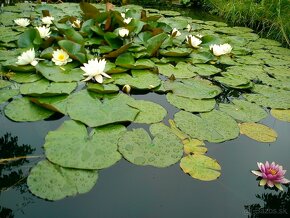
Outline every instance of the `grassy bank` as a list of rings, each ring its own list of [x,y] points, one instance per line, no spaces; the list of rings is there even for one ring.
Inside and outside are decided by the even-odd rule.
[[[217,14],[224,17],[228,22],[234,25],[241,25],[249,27],[255,29],[261,36],[274,39],[282,42],[285,47],[290,47],[290,22],[289,18],[290,12],[290,5],[289,0],[203,0],[199,1],[195,0],[191,0],[190,4],[200,4],[204,7],[208,9],[212,13]]]

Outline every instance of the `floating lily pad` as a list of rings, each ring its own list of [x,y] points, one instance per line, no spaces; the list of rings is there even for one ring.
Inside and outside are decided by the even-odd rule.
[[[5,102],[10,99],[19,94],[19,90],[17,89],[1,89],[0,92],[0,104],[4,103]]]
[[[215,110],[205,113],[200,113],[201,117],[194,115],[191,113],[183,111],[178,112],[174,116],[174,120],[178,128],[185,133],[194,138],[201,140],[206,140],[210,142],[214,142],[217,143],[236,138],[239,134],[239,129],[237,124],[235,120],[228,115],[222,112]]]
[[[170,131],[159,132],[155,134],[151,131],[154,137],[152,140],[147,132],[143,129],[134,129],[131,131],[126,132],[120,139],[119,142],[119,150],[126,159],[132,163],[139,165],[149,165],[157,167],[167,167],[178,162],[182,156],[183,152],[183,146],[179,139]]]
[[[98,93],[114,93],[119,91],[119,87],[113,84],[101,84],[91,83],[87,83],[87,89],[90,91]]]
[[[194,68],[191,64],[183,62],[179,62],[176,66],[174,66],[170,64],[157,64],[156,66],[158,67],[159,73],[169,77],[173,74],[175,78],[191,78],[195,76],[196,75],[194,72]]]
[[[56,82],[70,82],[79,81],[83,79],[83,75],[81,75],[85,72],[83,71],[79,68],[72,69],[77,66],[77,63],[70,63],[63,66],[60,66],[52,65],[42,62],[41,62],[35,66],[36,70],[40,72],[46,79]]]
[[[161,55],[171,57],[185,57],[189,55],[191,53],[192,49],[190,48],[172,48],[168,49],[160,49],[159,51]]]
[[[25,95],[34,96],[48,96],[63,95],[70,94],[77,86],[76,82],[70,83],[62,83],[50,82],[46,79],[42,79],[37,81],[36,82],[23,84],[20,86],[20,90],[21,94]]]
[[[67,107],[68,113],[71,118],[82,122],[91,127],[95,127],[113,123],[131,121],[131,122],[135,120],[135,118],[139,112],[139,110],[133,108],[127,105],[126,102],[122,102],[120,99],[120,95],[110,100],[108,100],[102,103],[101,101],[97,99],[92,97],[86,90],[76,93],[70,97]]]
[[[195,73],[199,74],[201,76],[210,76],[218,73],[222,70],[214,66],[207,64],[196,64],[193,69]]]
[[[4,110],[5,114],[9,119],[20,122],[31,121],[36,121],[45,119],[51,116],[54,112],[41,107],[31,102],[28,97],[22,97],[24,98],[19,98],[15,99],[6,106]]]
[[[36,104],[41,106],[41,107],[49,109],[49,110],[61,113],[67,115],[67,110],[66,105],[67,107],[67,101],[69,98],[68,96],[62,95],[57,95],[59,96],[41,97],[29,97],[30,101]]]
[[[73,196],[77,194],[82,194],[87,192],[91,190],[96,183],[98,178],[98,171],[81,170],[64,168],[49,162],[50,161],[43,160],[33,167],[27,179],[27,183],[30,191],[37,196],[44,199],[51,200],[59,200],[68,196]]]
[[[126,130],[124,126],[120,125],[111,125],[95,129],[88,135],[86,126],[75,121],[70,120],[64,122],[57,130],[49,132],[45,139],[44,147],[46,156],[50,161],[64,167],[83,169],[101,169],[109,167],[121,159],[121,156],[117,150],[117,144],[120,133]]]
[[[214,77],[215,80],[229,87],[239,89],[247,89],[252,87],[253,85],[251,81],[244,77],[239,75],[229,74],[224,73],[223,76],[223,77],[218,76]]]
[[[278,136],[276,132],[272,129],[269,127],[262,124],[256,123],[246,122],[248,123],[243,123],[239,124],[240,129],[240,133],[245,135],[252,139],[257,140],[255,141],[263,142],[267,143],[276,141],[277,136]]]
[[[152,89],[160,85],[161,81],[158,76],[158,75],[148,70],[132,70],[131,72],[132,76],[123,73],[117,74],[113,74],[112,77],[115,81],[115,84],[121,85],[125,85],[127,84],[134,88],[147,90],[145,89]]]
[[[184,80],[176,81],[166,81],[164,84],[165,89],[169,91],[172,91],[174,95],[185,97],[197,99],[206,99],[213,98],[221,93],[221,91],[220,87],[213,85],[210,81],[206,80],[196,79],[182,79]]]
[[[34,73],[24,72],[25,73],[21,72],[18,72],[14,74],[9,78],[12,80],[18,83],[28,83],[35,82],[43,78],[42,75]]]
[[[131,69],[150,69],[154,67],[154,63],[149,59],[139,59],[136,61],[131,53],[125,53],[120,55],[119,55],[116,60],[115,64],[118,66]]]
[[[11,85],[12,85],[12,83],[8,81],[4,80],[1,79],[0,82],[0,89],[3,88],[7,87]]]
[[[207,152],[207,148],[205,146],[204,142],[197,139],[190,139],[183,142],[184,146],[184,153],[188,155],[189,154],[205,154]]]
[[[191,177],[204,181],[211,181],[217,179],[221,174],[220,172],[221,168],[217,161],[209,157],[202,155],[189,155],[187,156],[182,158],[180,164],[180,166],[184,172],[190,174]]]
[[[214,99],[196,99],[179,96],[176,95],[171,93],[168,93],[166,96],[168,102],[176,107],[184,110],[190,112],[205,112],[210,111],[213,109],[214,109],[216,102]]]
[[[290,110],[286,110],[272,109],[270,112],[272,116],[279,120],[287,122],[290,122]]]
[[[245,122],[257,122],[267,117],[268,113],[263,109],[256,104],[243,100],[234,99],[232,102],[234,103],[232,104],[226,104],[220,103],[219,105],[219,109],[233,117],[234,119],[239,120]]]

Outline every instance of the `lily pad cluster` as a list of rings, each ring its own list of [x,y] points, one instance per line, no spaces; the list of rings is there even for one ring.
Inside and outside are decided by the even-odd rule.
[[[197,179],[207,181],[217,179],[220,175],[221,166],[213,158],[206,156],[205,142],[219,143],[237,138],[242,133],[260,142],[274,142],[278,134],[270,128],[258,123],[269,115],[268,109],[275,118],[289,122],[290,97],[290,51],[275,41],[261,38],[250,29],[242,27],[230,27],[221,22],[196,20],[181,16],[177,12],[143,8],[135,5],[117,7],[107,4],[91,4],[82,2],[80,5],[68,3],[56,5],[17,4],[13,7],[6,7],[0,15],[0,67],[1,71],[0,90],[0,103],[5,104],[4,113],[10,119],[17,122],[30,122],[46,119],[55,114],[61,114],[67,117],[66,121],[58,128],[49,132],[45,139],[44,149],[46,158],[33,167],[28,178],[28,185],[32,193],[42,198],[54,200],[89,191],[98,180],[98,171],[110,167],[122,158],[134,164],[142,166],[165,167],[178,163],[184,172]],[[167,110],[156,101],[137,100],[138,93],[145,94],[154,92],[165,99],[178,111],[171,120],[167,120]],[[126,129],[132,123],[138,123],[149,128]],[[16,17],[26,19],[15,21]]]

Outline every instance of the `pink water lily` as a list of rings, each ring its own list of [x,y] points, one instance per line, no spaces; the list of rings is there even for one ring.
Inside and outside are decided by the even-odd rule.
[[[262,186],[266,185],[272,188],[274,186],[283,191],[281,184],[286,184],[290,183],[290,180],[286,179],[284,176],[286,172],[286,170],[283,170],[283,167],[273,162],[270,164],[269,163],[267,160],[265,164],[258,162],[257,163],[259,170],[254,170],[251,172],[257,176],[262,178],[260,181],[259,185]]]

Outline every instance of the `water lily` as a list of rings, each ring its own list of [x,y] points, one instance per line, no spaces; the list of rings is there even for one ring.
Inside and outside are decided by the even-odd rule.
[[[190,32],[192,28],[190,24],[187,24],[186,28],[188,32]]]
[[[181,35],[180,30],[179,32],[177,28],[173,28],[172,32],[171,33],[172,38],[173,37],[177,37]]]
[[[119,33],[118,31],[119,34],[122,38],[128,36],[129,34],[129,30],[125,28],[123,28],[119,29]]]
[[[15,63],[18,65],[26,65],[31,64],[32,66],[36,66],[38,64],[38,60],[39,59],[35,58],[35,52],[34,48],[30,49],[28,51],[24,52],[19,56],[18,57],[18,61]]]
[[[106,60],[102,59],[99,60],[96,58],[88,61],[88,63],[85,63],[83,67],[80,68],[84,71],[85,71],[84,76],[88,76],[87,78],[82,81],[88,81],[94,78],[98,83],[102,83],[103,81],[103,77],[101,76],[104,76],[108,78],[111,78],[108,74],[104,73],[105,66],[106,64]]]
[[[126,18],[126,14],[125,13],[121,13],[121,16],[124,20]]]
[[[47,27],[51,25],[53,20],[54,20],[54,17],[48,16],[46,16],[41,19],[43,24],[45,24]]]
[[[80,28],[81,26],[81,20],[77,19],[74,21],[73,20],[72,27],[76,28]]]
[[[51,28],[43,26],[41,27],[36,27],[36,29],[37,29],[39,33],[41,38],[48,38],[50,35],[51,34],[50,29]]]
[[[123,19],[124,23],[129,24],[131,22],[132,18],[131,17],[127,17],[129,18],[125,18],[124,21]]]
[[[196,37],[201,39],[203,36],[202,34],[197,34],[195,35]]]
[[[285,184],[290,183],[290,181],[284,177],[286,170],[283,170],[283,167],[273,162],[270,165],[268,161],[267,160],[265,164],[258,162],[257,163],[259,170],[254,170],[251,172],[257,176],[262,178],[260,181],[259,185],[262,186],[266,185],[272,188],[274,186],[283,191],[281,184]]]
[[[122,89],[122,91],[128,94],[131,92],[131,86],[127,84],[125,84]]]
[[[193,47],[195,48],[199,48],[199,46],[202,42],[200,39],[194,36],[190,35],[188,35],[187,37],[186,35],[186,40],[187,44],[188,44]]]
[[[54,64],[60,66],[67,64],[67,63],[72,61],[72,59],[70,59],[68,54],[63,50],[61,49],[56,49],[58,50],[54,51],[52,55],[53,55],[52,61],[56,63]]]
[[[20,19],[15,19],[14,22],[18,25],[22,27],[25,27],[29,25],[30,24],[30,20],[26,18],[18,18]]]
[[[216,44],[210,45],[210,50],[212,50],[214,55],[217,56],[219,56],[230,53],[232,49],[232,46],[230,44],[226,43],[227,44],[222,44],[218,45]]]

